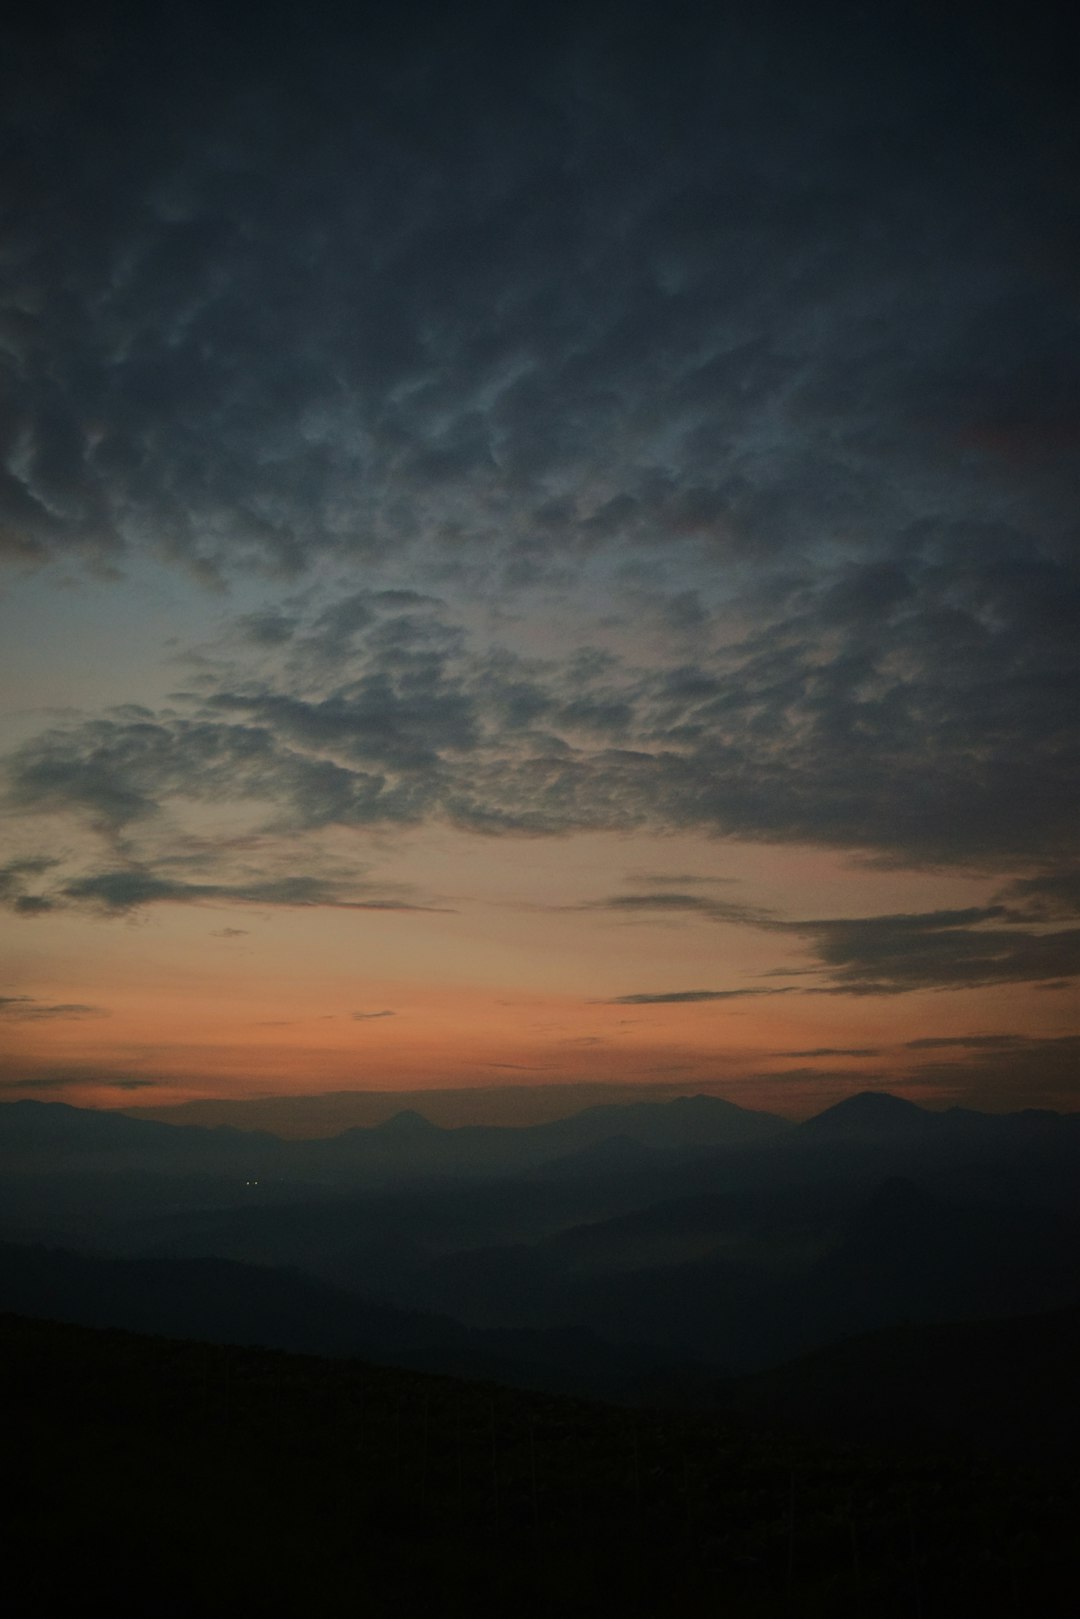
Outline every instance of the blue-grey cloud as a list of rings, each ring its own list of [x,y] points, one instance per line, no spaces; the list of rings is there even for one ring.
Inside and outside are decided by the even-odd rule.
[[[0,1091],[12,1091],[22,1094],[28,1091],[88,1091],[94,1094],[103,1088],[126,1092],[156,1088],[161,1082],[150,1078],[76,1065],[57,1067],[45,1065],[33,1071],[0,1073]]]
[[[584,902],[576,909],[610,912],[616,916],[638,914],[647,917],[696,915],[710,921],[754,925],[769,921],[774,913],[749,904],[715,899],[702,894],[658,887],[655,891],[609,896],[599,900]]]
[[[951,1095],[952,1100],[981,1108],[1016,1108],[1018,1098],[1031,1097],[1031,1105],[1074,1112],[1080,1100],[1080,1033],[1071,1033],[1059,1036],[1041,1037],[1020,1034],[970,1042],[957,1042],[944,1057],[922,1062],[906,1076],[917,1084]],[[935,1043],[945,1048],[951,1042],[944,1040]]]
[[[798,1050],[785,1051],[778,1054],[785,1057],[805,1059],[827,1057],[856,1057],[861,1058],[881,1056],[881,1047],[846,1047],[820,1047]]]
[[[0,905],[7,906],[19,915],[26,916],[44,915],[53,908],[52,901],[44,894],[27,891],[31,885],[38,885],[59,862],[53,857],[47,856],[35,856],[11,861],[0,869]]]
[[[634,872],[627,875],[627,881],[635,883],[652,885],[670,892],[699,887],[727,886],[736,882],[735,878],[726,876],[677,873]]]
[[[70,881],[59,891],[62,902],[98,907],[106,913],[125,914],[143,906],[158,903],[235,903],[295,908],[324,907],[381,912],[446,911],[444,907],[372,892],[366,895],[357,886],[313,876],[298,876],[241,883],[195,883],[164,877],[143,869],[133,868],[99,872]]]
[[[108,1015],[107,1009],[98,1006],[80,1003],[48,1003],[27,995],[0,995],[0,1018],[18,1021],[43,1021],[94,1018]]]
[[[1011,924],[1004,906],[916,914],[790,922],[784,926],[808,940],[817,964],[808,970],[823,981],[813,986],[815,993],[866,995],[900,994],[922,989],[964,989],[1004,983],[1033,983],[1068,980],[1080,974],[1080,927],[1043,932]]]
[[[209,666],[185,710],[122,712],[45,732],[21,745],[7,762],[8,802],[17,811],[77,810],[95,826],[114,829],[152,820],[163,802],[181,795],[273,803],[278,823],[302,830],[329,825],[397,825],[439,818],[484,832],[519,831],[556,835],[582,829],[674,829],[853,848],[893,864],[957,863],[1009,869],[1040,863],[1043,889],[1074,869],[1074,803],[1080,780],[1075,748],[1074,651],[1051,683],[1033,680],[1029,650],[1035,622],[1067,583],[1008,564],[992,591],[985,571],[977,596],[963,604],[976,573],[937,560],[929,538],[923,544],[923,611],[840,622],[832,618],[836,580],[804,581],[788,601],[786,615],[715,651],[707,661],[641,667],[608,654],[543,659],[473,646],[448,609],[430,602],[357,620],[345,651],[324,639],[319,606],[297,615],[296,664],[247,671],[238,652],[227,670]],[[933,615],[949,630],[947,643],[935,637]],[[859,564],[846,570],[854,590]]]
[[[263,21],[257,50],[223,7],[189,6],[173,25],[102,12],[90,53],[48,15],[10,42],[2,84],[16,229],[3,306],[19,404],[6,429],[5,532],[19,555],[75,547],[107,556],[150,543],[209,568],[260,563],[295,572],[318,551],[366,556],[429,541],[454,562],[471,548],[520,579],[546,569],[553,544],[573,556],[602,545],[702,544],[743,557],[892,528],[932,513],[1021,507],[1052,534],[1076,487],[1067,462],[1077,338],[1065,276],[1067,224],[1047,196],[1073,194],[1066,149],[1017,85],[1017,53],[1036,83],[1043,64],[1020,28],[1001,52],[985,27],[897,13],[884,52],[879,20],[827,5],[804,20],[767,5],[744,17],[661,19],[646,7],[557,9],[550,25],[467,5],[452,25],[406,4],[399,25],[356,18]],[[1028,445],[1041,465],[1038,494],[1000,490]]]
[[[632,1],[618,13],[584,4],[525,22],[501,8],[397,8],[391,17],[263,18],[257,46],[225,4],[141,19],[94,7],[93,48],[47,6],[13,33],[0,68],[4,184],[12,219],[0,280],[0,538],[15,559],[87,557],[109,567],[151,550],[206,576],[287,577],[291,595],[237,615],[233,667],[211,669],[192,709],[98,718],[30,739],[9,763],[9,807],[26,814],[73,813],[109,837],[154,826],[179,799],[272,804],[266,819],[295,831],[441,821],[486,834],[646,828],[831,846],[887,862],[1029,872],[1028,911],[1065,903],[1055,872],[1075,868],[1079,690],[1075,377],[1080,353],[1073,270],[1074,110],[1055,76],[1053,30],[903,8],[888,24],[845,5],[673,17]],[[595,605],[624,656],[523,655],[512,630],[478,636],[479,609],[531,619],[534,647]],[[30,918],[55,904],[45,873],[21,870],[0,897]]]
[[[1034,920],[1060,920],[1080,917],[1080,868],[1064,866],[1015,879],[1005,888],[999,897],[1002,901],[1022,909]]]
[[[794,989],[786,987],[749,987],[742,988],[715,990],[690,990],[663,992],[644,992],[625,995],[614,998],[604,1004],[617,1005],[686,1004],[728,1001],[756,996],[772,996],[795,993]]]
[[[1017,1034],[1000,1034],[996,1035],[969,1035],[938,1037],[924,1037],[904,1042],[903,1050],[929,1050],[949,1048],[958,1048],[976,1050],[1010,1049],[1027,1043],[1029,1037]]]
[[[798,920],[783,918],[769,911],[718,904],[700,895],[662,894],[621,896],[630,913],[696,915],[713,921],[748,926],[805,940],[812,958],[809,966],[794,962],[769,975],[799,980],[772,992],[817,995],[894,995],[926,989],[966,989],[1001,983],[1033,983],[1064,987],[1080,973],[1080,928],[1043,931],[1027,916],[1000,904],[924,913]],[[620,1004],[648,1003],[654,1000],[706,1000],[769,992],[765,987],[734,990],[680,992],[674,995],[620,997]],[[597,902],[603,909],[620,909],[619,896]],[[962,1043],[979,1044],[977,1036]]]

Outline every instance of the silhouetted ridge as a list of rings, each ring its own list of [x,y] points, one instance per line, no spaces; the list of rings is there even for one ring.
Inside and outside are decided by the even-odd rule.
[[[864,1091],[845,1099],[806,1121],[801,1128],[814,1133],[848,1133],[916,1127],[936,1117],[914,1103],[884,1091]]]
[[[403,1109],[373,1128],[379,1136],[388,1136],[401,1139],[432,1137],[442,1134],[441,1128],[414,1109]]]
[[[861,1206],[858,1217],[861,1227],[868,1221],[884,1220],[891,1222],[911,1218],[929,1209],[944,1212],[945,1205],[908,1177],[897,1175],[888,1178],[879,1185]]]
[[[630,1409],[375,1366],[0,1316],[0,1415],[8,1453],[19,1458],[17,1514],[5,1543],[4,1590],[11,1613],[74,1613],[84,1608],[87,1579],[112,1618],[315,1614],[331,1619],[437,1613],[441,1618],[589,1619],[603,1611],[711,1619],[979,1614],[979,1619],[1070,1619],[1075,1609],[1076,1471],[1066,1450],[1060,1468],[988,1466],[962,1442],[953,1456],[904,1452],[884,1458],[784,1434],[771,1419],[782,1409],[830,1428],[889,1415],[873,1397],[881,1375],[921,1420],[924,1359],[909,1343],[854,1345],[848,1355],[720,1394],[737,1419],[709,1410]],[[1051,1387],[1069,1390],[1077,1334],[1032,1322],[1021,1343],[991,1344],[990,1371],[1009,1364],[1017,1348],[1061,1347]],[[930,1345],[932,1366],[944,1352],[950,1369],[941,1393],[955,1388],[981,1427],[1000,1418],[992,1397],[969,1405],[965,1368],[979,1345]]]
[[[1029,1457],[1073,1457],[1080,1434],[1080,1408],[1075,1398],[1075,1369],[1080,1351],[1080,1304],[1054,1311],[1014,1317],[902,1324],[844,1339],[777,1367],[721,1386],[719,1408],[814,1429],[846,1442],[962,1444],[984,1451],[1022,1451]]]
[[[264,1130],[241,1130],[229,1125],[206,1126],[160,1122],[109,1109],[79,1108],[67,1103],[24,1099],[0,1104],[0,1146],[23,1148],[72,1149],[79,1150],[144,1149],[167,1152],[194,1146],[212,1149],[258,1145],[278,1145],[279,1138]]]
[[[788,1128],[786,1121],[772,1114],[746,1109],[723,1099],[706,1095],[676,1097],[668,1102],[646,1101],[638,1103],[602,1104],[588,1108],[567,1119],[536,1129],[576,1136],[580,1140],[598,1140],[610,1135],[618,1135],[659,1146],[696,1146],[755,1140],[778,1134]]]

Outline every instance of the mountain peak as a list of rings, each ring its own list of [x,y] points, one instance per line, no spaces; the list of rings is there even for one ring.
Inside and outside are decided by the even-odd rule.
[[[406,1139],[433,1135],[441,1133],[440,1128],[415,1109],[402,1109],[375,1127],[378,1135]]]
[[[686,1114],[696,1113],[717,1116],[725,1113],[732,1115],[748,1111],[725,1099],[702,1093],[695,1093],[676,1097],[665,1105],[672,1110]]]
[[[922,1122],[931,1117],[926,1110],[906,1099],[885,1091],[865,1090],[842,1100],[805,1122],[814,1130],[850,1130],[903,1128]]]

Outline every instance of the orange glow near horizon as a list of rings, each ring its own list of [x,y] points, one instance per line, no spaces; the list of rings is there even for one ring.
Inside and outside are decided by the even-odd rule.
[[[22,1002],[5,1022],[4,1091],[102,1106],[167,1105],[198,1098],[602,1082],[712,1090],[742,1103],[799,1115],[866,1083],[917,1091],[923,1054],[908,1049],[912,1038],[1067,1031],[1071,999],[1027,986],[875,996],[807,995],[806,950],[796,936],[692,911],[625,911],[603,905],[612,896],[679,889],[802,916],[918,911],[928,903],[968,905],[985,889],[973,879],[868,871],[829,853],[676,839],[479,840],[446,833],[429,839],[401,839],[391,871],[450,896],[439,911],[368,912],[312,906],[296,909],[161,905],[133,922],[63,914],[20,923]],[[767,990],[792,989],[721,1000],[619,1004],[624,996]],[[943,1104],[965,1092],[939,1076],[933,1095]]]

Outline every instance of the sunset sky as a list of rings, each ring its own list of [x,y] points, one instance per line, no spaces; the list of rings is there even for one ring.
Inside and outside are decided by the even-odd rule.
[[[0,60],[0,679],[2,683],[0,1094],[114,1107],[327,1092],[494,1088],[533,1086],[677,1087],[801,1117],[870,1084],[937,1106],[1076,1108],[1080,1034],[1080,770],[1080,149],[1070,53],[1037,8],[611,4],[293,8],[90,3],[7,25]]]

